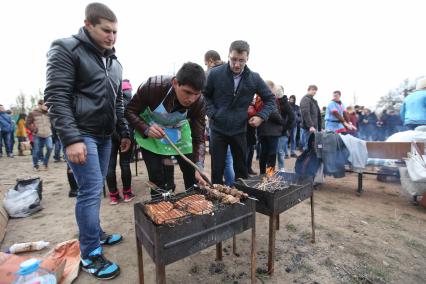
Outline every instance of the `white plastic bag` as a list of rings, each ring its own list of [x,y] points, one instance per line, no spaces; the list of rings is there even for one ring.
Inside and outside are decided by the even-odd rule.
[[[23,192],[19,192],[13,189],[9,189],[4,199],[4,207],[11,218],[12,217],[17,218],[26,217],[36,212],[41,210],[42,208],[40,204],[40,199],[37,190],[27,190]]]
[[[400,167],[399,169],[402,192],[407,196],[411,197],[415,196],[419,196],[424,195],[422,194],[426,192],[426,182],[413,182],[410,177],[408,173],[408,171],[406,167]]]
[[[426,182],[426,162],[422,156],[415,142],[411,142],[411,153],[408,153],[408,159],[406,162],[407,167],[410,178],[413,182]]]

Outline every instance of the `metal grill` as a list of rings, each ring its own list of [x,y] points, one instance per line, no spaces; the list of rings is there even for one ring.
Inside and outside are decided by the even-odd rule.
[[[242,180],[242,179],[235,181],[235,187],[244,192],[257,199],[256,206],[256,211],[262,214],[269,216],[269,233],[268,256],[268,273],[273,274],[274,270],[275,244],[276,230],[279,230],[279,214],[291,208],[306,199],[310,197],[311,201],[311,213],[312,235],[312,243],[315,243],[314,209],[313,188],[311,180],[301,179],[297,178],[296,174],[292,173],[281,173],[276,173],[276,175],[283,179],[282,185],[277,185],[277,190],[270,189],[268,190],[262,190],[256,187],[257,186],[262,183],[262,176],[251,177],[251,178]]]
[[[148,202],[134,204],[136,240],[138,249],[139,271],[140,283],[143,283],[143,271],[142,250],[141,246],[142,244],[153,260],[156,266],[156,275],[157,283],[165,283],[165,265],[169,264],[216,244],[220,244],[221,242],[247,230],[252,228],[252,282],[255,282],[255,254],[254,250],[255,242],[255,201],[248,199],[240,203],[229,205],[222,205],[215,203],[213,214],[189,216],[182,221],[172,226],[168,225],[158,225],[153,222],[150,217],[145,214],[144,205],[161,200],[159,199]],[[195,187],[187,192],[171,196],[170,199],[178,199],[191,194],[199,194],[204,192],[200,189]]]

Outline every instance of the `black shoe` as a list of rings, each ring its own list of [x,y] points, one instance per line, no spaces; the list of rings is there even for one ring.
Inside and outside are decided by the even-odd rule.
[[[294,158],[295,158],[299,157],[294,153],[293,152],[290,156]]]
[[[285,159],[289,159],[289,155],[287,153],[285,156]]]

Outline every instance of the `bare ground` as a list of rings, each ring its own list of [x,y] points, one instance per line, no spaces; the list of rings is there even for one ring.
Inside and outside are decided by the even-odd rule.
[[[272,277],[266,274],[268,235],[268,218],[257,213],[257,283],[426,283],[426,209],[412,205],[401,193],[400,183],[383,183],[376,181],[375,176],[365,176],[364,181],[365,194],[361,197],[355,196],[357,176],[353,174],[341,179],[329,178],[315,193],[316,243],[310,244],[310,206],[308,200],[281,214],[281,229],[277,231],[275,273]],[[2,251],[15,242],[46,240],[53,245],[76,237],[78,233],[74,215],[75,200],[67,196],[69,188],[66,178],[66,163],[51,163],[49,170],[36,173],[32,171],[30,156],[0,159],[0,188],[2,192],[13,186],[16,178],[40,175],[43,180],[43,210],[27,218],[9,220],[6,236],[1,246]],[[224,243],[224,262],[216,262],[214,246],[167,266],[166,273],[168,283],[249,283],[250,231],[237,236],[239,257],[232,255],[231,240]],[[121,266],[122,274],[109,283],[137,283],[138,279],[133,210],[133,203],[110,206],[107,198],[102,198],[101,217],[103,228],[109,232],[121,232],[125,240],[119,245],[105,249],[106,255]],[[147,177],[144,163],[139,162],[139,176],[133,175],[133,188],[137,196],[134,203],[148,199],[145,183]],[[155,283],[155,268],[148,254],[144,250],[145,283]],[[81,272],[75,283],[102,283]],[[182,181],[178,167],[175,168],[178,190],[182,191]],[[294,163],[293,159],[287,161],[287,169]],[[32,254],[41,255],[47,250]]]

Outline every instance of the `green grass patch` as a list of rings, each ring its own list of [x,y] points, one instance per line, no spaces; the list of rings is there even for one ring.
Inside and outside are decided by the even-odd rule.
[[[287,231],[295,233],[297,230],[296,226],[293,224],[290,223],[286,225],[286,227]]]

